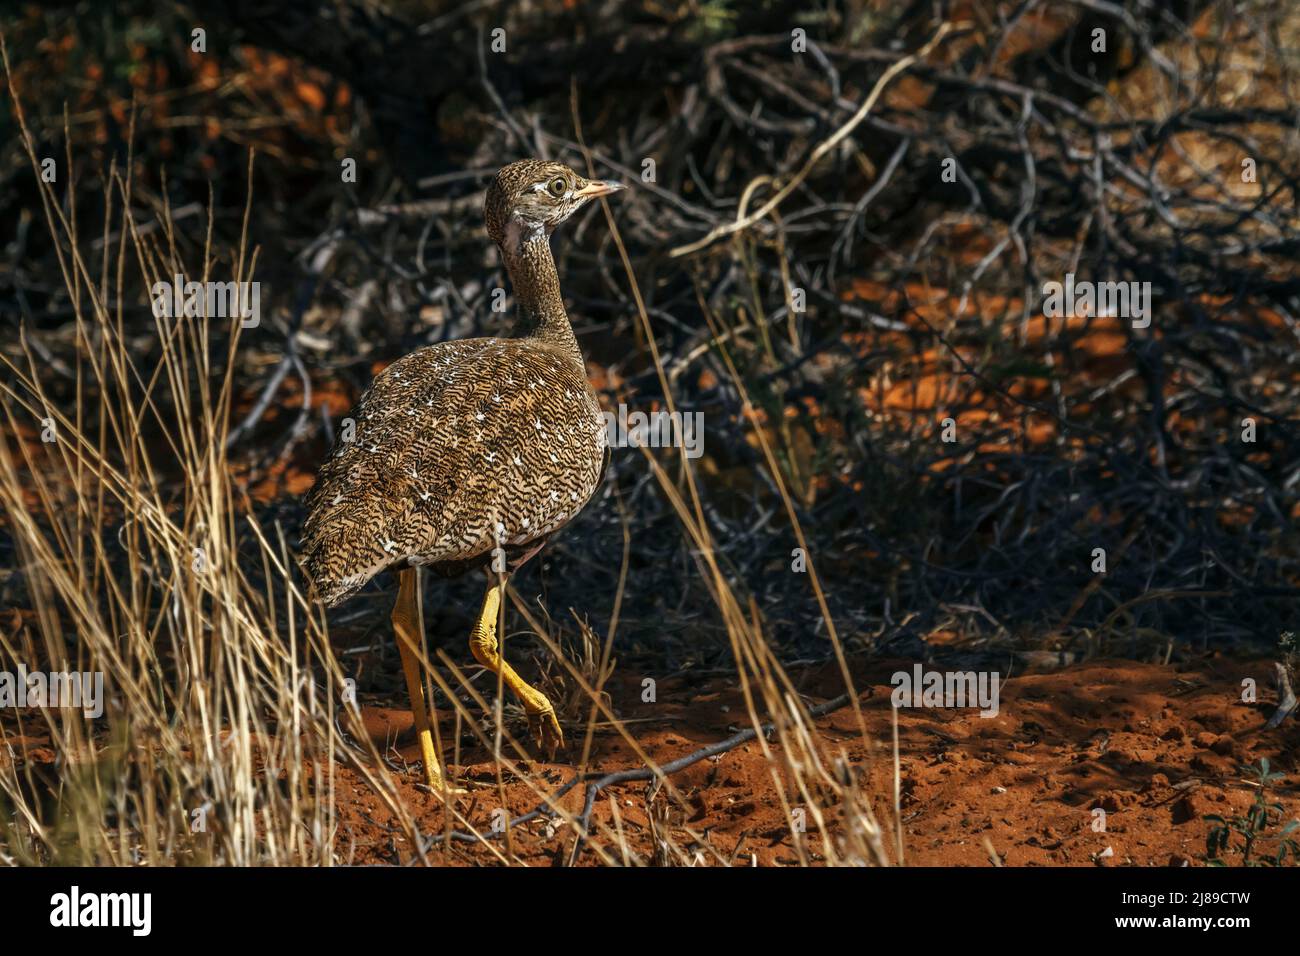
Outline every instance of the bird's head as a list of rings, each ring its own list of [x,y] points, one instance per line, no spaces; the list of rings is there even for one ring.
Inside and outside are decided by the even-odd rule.
[[[533,160],[522,160],[507,165],[497,174],[485,197],[484,214],[489,235],[502,249],[510,250],[533,238],[548,236],[560,224],[593,199],[626,188],[617,182],[586,179],[563,164]]]

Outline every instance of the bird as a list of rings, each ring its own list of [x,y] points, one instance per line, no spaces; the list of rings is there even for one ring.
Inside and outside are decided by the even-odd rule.
[[[502,167],[485,193],[483,212],[488,235],[497,246],[515,295],[516,317],[509,335],[452,340],[422,347],[392,362],[377,375],[351,412],[306,498],[299,559],[314,598],[328,607],[337,606],[382,571],[396,571],[399,587],[391,618],[420,747],[425,785],[438,794],[459,792],[448,786],[433,734],[436,726],[419,667],[424,638],[419,599],[423,571],[450,578],[482,568],[488,579],[483,601],[469,636],[470,653],[521,701],[535,741],[554,752],[564,741],[553,703],[522,679],[502,657],[496,635],[504,588],[513,573],[583,509],[599,487],[609,455],[605,420],[565,307],[550,242],[554,229],[591,201],[626,188],[620,182],[588,179],[561,163],[528,159]]]

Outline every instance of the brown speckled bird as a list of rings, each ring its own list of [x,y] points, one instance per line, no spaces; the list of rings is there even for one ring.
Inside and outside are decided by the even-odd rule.
[[[599,485],[606,453],[605,424],[562,300],[549,242],[552,230],[592,199],[624,188],[618,183],[587,180],[562,164],[529,160],[503,167],[486,193],[484,211],[488,233],[500,248],[519,309],[512,337],[459,340],[422,348],[394,362],[378,375],[351,415],[355,433],[345,430],[308,495],[301,560],[318,598],[332,607],[386,568],[398,570],[399,592],[392,618],[421,748],[426,782],[437,792],[446,791],[418,661],[424,638],[418,600],[421,567],[449,577],[483,566],[489,572],[486,596],[470,637],[471,653],[520,699],[539,743],[560,746],[564,739],[553,707],[544,695],[524,682],[499,654],[496,629],[505,577],[540,550],[547,538],[582,509]]]

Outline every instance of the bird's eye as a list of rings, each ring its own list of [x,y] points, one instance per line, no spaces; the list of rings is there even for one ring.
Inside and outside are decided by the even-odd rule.
[[[567,181],[562,177],[556,177],[549,183],[548,187],[549,191],[554,197],[559,198],[563,196],[568,188]]]

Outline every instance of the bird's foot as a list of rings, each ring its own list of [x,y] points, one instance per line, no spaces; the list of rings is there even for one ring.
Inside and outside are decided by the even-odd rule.
[[[547,751],[548,759],[553,759],[557,750],[564,747],[563,733],[552,704],[539,694],[543,705],[536,708],[528,708],[526,711],[531,735],[538,746]]]
[[[417,784],[418,788],[430,792],[440,799],[468,794],[468,790],[457,786],[449,785],[440,773],[432,774],[425,770],[424,775],[424,780],[422,784]]]

